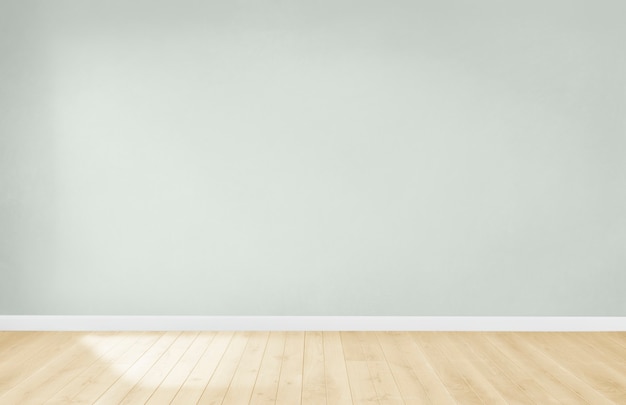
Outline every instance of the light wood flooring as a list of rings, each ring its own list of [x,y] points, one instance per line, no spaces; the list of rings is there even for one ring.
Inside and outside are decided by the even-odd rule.
[[[300,404],[552,404],[626,404],[626,333],[480,333],[414,332],[112,332],[103,333],[33,332],[0,332],[0,404],[145,404]]]

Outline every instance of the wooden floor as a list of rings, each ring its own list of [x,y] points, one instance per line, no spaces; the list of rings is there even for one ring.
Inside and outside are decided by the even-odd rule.
[[[467,333],[419,332],[155,332],[135,333],[0,332],[0,404],[66,404],[70,403],[101,404],[245,404],[249,403],[308,404],[456,404],[626,404],[626,333]]]

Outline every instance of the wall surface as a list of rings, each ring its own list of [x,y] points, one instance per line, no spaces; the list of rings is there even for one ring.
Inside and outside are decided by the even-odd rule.
[[[271,0],[225,1],[0,1],[0,314],[216,315],[626,315],[626,3],[620,0],[442,1]]]

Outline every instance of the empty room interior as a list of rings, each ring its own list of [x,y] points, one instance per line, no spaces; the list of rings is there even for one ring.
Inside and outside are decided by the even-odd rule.
[[[288,404],[626,404],[626,2],[619,0],[474,0],[205,0],[0,0],[0,404]]]

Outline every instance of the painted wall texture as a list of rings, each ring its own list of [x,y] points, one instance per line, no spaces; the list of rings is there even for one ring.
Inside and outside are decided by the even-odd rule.
[[[0,312],[6,314],[323,315],[626,315],[626,3],[620,0],[442,1],[257,0],[243,1],[0,1]]]

